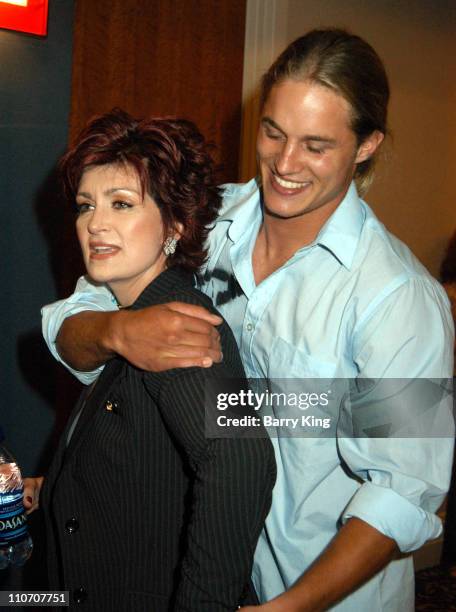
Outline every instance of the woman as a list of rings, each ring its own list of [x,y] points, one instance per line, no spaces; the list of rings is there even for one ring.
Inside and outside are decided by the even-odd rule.
[[[87,390],[71,417],[43,488],[42,498],[49,534],[49,568],[52,588],[70,590],[70,605],[83,604],[84,609],[101,611],[168,610],[210,611],[235,610],[242,601],[249,581],[253,552],[270,504],[275,468],[272,448],[268,439],[206,439],[204,431],[204,392],[209,380],[245,377],[235,341],[225,321],[219,328],[224,360],[210,368],[177,369],[161,373],[148,373],[138,370],[119,357],[111,361],[95,385]],[[118,109],[91,122],[60,163],[66,192],[77,208],[76,228],[87,272],[93,281],[107,283],[120,307],[133,310],[177,300],[213,309],[208,299],[193,287],[193,275],[204,262],[207,228],[216,218],[221,199],[213,178],[213,166],[201,135],[189,121],[158,119],[139,122]]]

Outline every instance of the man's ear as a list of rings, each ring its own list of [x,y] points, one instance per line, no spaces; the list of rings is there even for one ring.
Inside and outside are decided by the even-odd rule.
[[[357,155],[354,163],[360,163],[369,159],[373,156],[380,145],[384,139],[384,134],[378,130],[375,130],[364,140],[358,148]]]

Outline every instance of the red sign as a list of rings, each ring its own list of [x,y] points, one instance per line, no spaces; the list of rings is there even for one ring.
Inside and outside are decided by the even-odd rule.
[[[18,31],[42,36],[46,36],[47,32],[48,0],[0,0],[0,28]]]

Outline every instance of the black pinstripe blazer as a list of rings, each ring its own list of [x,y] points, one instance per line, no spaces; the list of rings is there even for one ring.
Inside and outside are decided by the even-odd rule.
[[[244,373],[234,338],[228,326],[224,322],[220,328],[224,360],[210,369],[177,369],[162,373],[145,373],[117,357],[108,364],[87,400],[67,446],[68,431],[81,403],[77,406],[55,456],[42,493],[42,501],[48,533],[48,553],[51,588],[70,590],[70,607],[100,612],[168,611],[215,612],[236,609],[248,584],[254,549],[270,504],[275,475],[274,455],[269,439],[206,439],[204,433],[204,388],[207,380],[224,377],[243,377]],[[163,273],[148,286],[131,308],[136,308],[177,300],[214,309],[208,298],[192,287],[192,276],[178,268],[171,268]]]

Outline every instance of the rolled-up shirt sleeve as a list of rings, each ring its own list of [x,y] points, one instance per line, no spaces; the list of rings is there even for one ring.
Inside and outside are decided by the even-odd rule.
[[[381,297],[364,318],[355,335],[354,354],[360,373],[355,385],[375,391],[365,393],[365,401],[348,401],[339,431],[338,442],[341,457],[349,471],[362,483],[342,514],[342,523],[353,517],[360,518],[394,540],[402,552],[412,551],[439,535],[442,529],[441,520],[435,513],[443,501],[450,482],[454,440],[454,426],[452,389],[454,331],[448,302],[442,288],[436,282],[412,278]],[[352,436],[346,433],[351,428]]]
[[[42,321],[42,332],[45,341],[54,358],[64,365],[69,371],[85,385],[92,384],[103,370],[103,366],[90,372],[81,372],[73,369],[60,357],[56,345],[56,339],[61,326],[66,318],[84,311],[111,311],[116,310],[117,306],[112,294],[106,286],[93,284],[88,277],[82,276],[78,280],[73,294],[67,298],[45,306],[41,309]]]
[[[353,517],[360,518],[388,537],[394,539],[402,552],[407,552],[417,549],[429,540],[438,537],[442,530],[441,519],[434,513],[443,501],[449,485],[448,467],[451,463],[453,444],[450,439],[376,439],[357,443],[357,456],[356,460],[350,444],[343,444],[343,455],[352,470],[363,478],[364,482],[352,498],[343,513],[342,523]],[[369,463],[377,458],[376,467],[361,470],[358,466]],[[369,455],[369,461],[362,462],[361,457],[364,452]],[[430,460],[431,466],[423,465],[423,460]]]

